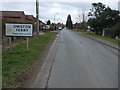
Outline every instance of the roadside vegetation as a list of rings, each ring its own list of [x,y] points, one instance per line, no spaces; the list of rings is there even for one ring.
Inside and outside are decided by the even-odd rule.
[[[120,44],[120,29],[119,24],[120,26],[120,17],[119,13],[120,13],[118,10],[114,10],[108,6],[107,6],[102,3],[98,2],[99,3],[92,3],[92,7],[89,12],[88,15],[89,18],[88,21],[84,21],[84,17],[83,18],[83,22],[77,23],[77,21],[74,25],[74,26],[73,30],[84,33],[84,34],[92,36],[98,38],[109,41],[116,44]],[[84,16],[84,14],[82,15]],[[88,31],[90,32],[87,32]]]
[[[100,3],[92,3],[93,8],[89,10],[92,10],[90,11],[88,17],[89,15],[89,19],[87,23],[89,27],[90,25],[90,30],[94,32],[95,32],[96,35],[101,35],[105,34],[103,35],[111,37],[113,38],[117,38],[116,37],[120,38],[120,34],[119,29],[120,29],[119,25],[120,23],[120,17],[119,12],[120,11],[116,10],[111,9],[108,5],[107,7],[103,4],[99,2]]]
[[[43,54],[47,45],[52,38],[52,37],[56,35],[56,33],[52,32],[48,32],[40,36],[36,39],[32,40],[29,41],[29,51],[26,51],[26,43],[24,42],[19,43],[13,47],[9,50],[4,50],[3,53],[2,68],[3,72],[2,73],[3,78],[2,76],[3,82],[3,87],[11,87],[11,84],[15,82],[22,73],[23,72],[29,68],[35,60],[38,60],[36,59],[40,57],[39,56]]]
[[[83,31],[79,30],[78,32],[80,32],[86,35],[92,36],[96,38],[97,38],[111,42],[115,44],[120,44],[120,40],[114,39],[106,36],[96,35],[90,32],[86,32],[82,30]]]

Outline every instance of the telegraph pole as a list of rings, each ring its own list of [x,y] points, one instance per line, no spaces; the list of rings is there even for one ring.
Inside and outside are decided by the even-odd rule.
[[[80,24],[81,22],[81,17],[82,16],[78,15],[78,20]]]
[[[80,16],[81,11],[79,10],[78,9],[79,15],[78,13],[78,17],[77,20],[78,18],[78,23],[81,23],[81,14]]]
[[[40,1],[36,0],[36,25],[37,35],[39,35],[39,2]]]
[[[58,13],[54,13],[54,29],[56,29],[55,19],[57,14],[59,13],[57,12]]]
[[[55,13],[54,16],[54,30],[56,30],[55,19]]]
[[[83,24],[85,21],[85,16],[83,12]]]

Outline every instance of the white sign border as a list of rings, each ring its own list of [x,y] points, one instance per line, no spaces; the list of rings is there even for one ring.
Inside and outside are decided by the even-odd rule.
[[[33,36],[33,24],[31,23],[5,23],[5,35],[9,37],[15,37],[13,36],[18,37],[32,37]],[[28,24],[32,25],[32,29],[31,27],[32,31],[31,29],[32,32],[31,33],[32,35],[8,35],[7,32],[7,26],[6,25],[9,24],[14,24],[12,25],[16,24],[20,25],[21,24]]]

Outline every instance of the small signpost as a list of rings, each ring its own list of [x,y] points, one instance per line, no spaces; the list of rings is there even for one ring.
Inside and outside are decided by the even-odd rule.
[[[29,38],[28,37],[32,36],[33,29],[33,25],[31,24],[18,24],[14,23],[16,24],[12,23],[6,23],[6,36],[9,36],[10,37],[9,40],[10,46],[11,48],[11,36],[22,37],[27,37],[27,50],[28,52],[29,42]]]
[[[11,37],[9,37],[9,45],[11,49],[11,43],[12,45],[11,41]]]

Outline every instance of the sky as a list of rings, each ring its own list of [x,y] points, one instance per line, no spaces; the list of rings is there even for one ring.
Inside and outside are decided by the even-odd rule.
[[[39,0],[39,19],[46,23],[49,20],[51,20],[52,23],[54,23],[54,15],[55,17],[55,23],[59,23],[57,22],[64,23],[65,25],[67,18],[67,17],[70,13],[73,23],[74,23],[82,21],[82,16],[84,12],[85,16],[86,21],[88,18],[87,13],[88,15],[88,13],[92,7],[92,5],[90,4],[97,2],[95,3],[100,2],[101,2],[107,6],[109,6],[113,9],[119,10],[118,9],[118,1],[120,0],[59,0],[59,3],[58,0]],[[32,15],[36,16],[36,8],[35,4],[36,6],[35,0],[8,0],[10,1],[6,0],[0,0],[0,11],[24,11],[26,15]],[[79,17],[80,15],[80,19]]]

